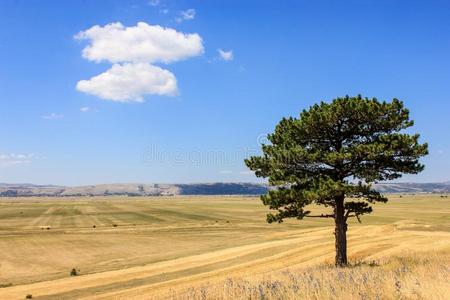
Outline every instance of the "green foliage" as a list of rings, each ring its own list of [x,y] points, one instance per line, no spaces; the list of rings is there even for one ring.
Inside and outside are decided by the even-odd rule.
[[[349,217],[357,217],[372,212],[371,203],[388,201],[385,197],[371,188],[371,183],[399,178],[405,173],[415,174],[423,170],[424,166],[419,163],[419,158],[428,153],[427,144],[419,144],[419,134],[409,134],[403,131],[412,126],[414,122],[409,119],[409,112],[397,98],[389,102],[379,102],[376,98],[348,97],[334,99],[331,103],[322,102],[302,111],[299,118],[283,118],[276,127],[274,133],[268,135],[269,144],[262,146],[262,156],[254,156],[244,161],[246,165],[255,172],[256,176],[268,178],[270,186],[276,187],[262,197],[262,202],[278,213],[268,215],[268,222],[281,221],[285,218],[293,217],[299,219],[310,216],[310,212],[304,207],[313,203],[335,208],[337,199],[345,199],[345,220]],[[335,217],[335,215],[321,215],[316,217]]]

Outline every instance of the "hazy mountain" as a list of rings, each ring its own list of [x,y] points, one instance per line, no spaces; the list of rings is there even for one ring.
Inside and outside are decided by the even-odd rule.
[[[259,195],[265,193],[268,189],[267,185],[252,183],[216,183],[194,184],[105,184],[85,186],[79,186],[71,187],[67,186],[45,185],[21,184],[4,184],[0,183],[0,196],[6,197],[23,196],[98,196],[117,195],[140,196],[188,195]],[[380,183],[375,185],[376,189],[384,193],[450,193],[450,182],[444,182],[442,183]]]
[[[63,186],[20,184],[4,184],[0,183],[0,196],[96,196],[117,195],[140,196],[188,195],[258,195],[267,192],[267,188],[264,184],[244,183],[217,183],[195,184],[105,184],[85,186],[77,186],[73,187]]]
[[[450,193],[450,182],[444,182],[442,183],[380,183],[375,185],[376,189],[381,192],[386,193]]]

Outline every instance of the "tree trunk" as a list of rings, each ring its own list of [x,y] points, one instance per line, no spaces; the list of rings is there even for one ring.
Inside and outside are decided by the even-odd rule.
[[[335,229],[335,249],[336,253],[335,260],[335,265],[341,267],[347,265],[347,240],[346,236],[347,226],[346,221],[344,215],[345,210],[344,209],[344,197],[336,198],[336,204],[334,209]]]

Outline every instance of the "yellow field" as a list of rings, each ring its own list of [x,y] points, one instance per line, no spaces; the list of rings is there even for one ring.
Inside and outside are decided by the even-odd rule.
[[[98,197],[93,198],[3,198],[0,203],[0,299],[24,299],[27,294],[33,295],[33,299],[96,299],[237,298],[237,291],[243,298],[272,299],[269,293],[276,291],[266,282],[278,282],[282,286],[295,278],[286,274],[294,273],[298,281],[308,274],[316,276],[319,285],[325,285],[327,279],[320,274],[331,274],[337,270],[325,265],[333,261],[334,239],[331,220],[311,219],[275,224],[265,224],[266,209],[256,197],[160,197],[154,198]],[[412,299],[430,296],[439,298],[450,287],[439,281],[441,275],[449,274],[448,265],[450,254],[450,200],[436,195],[406,195],[402,197],[392,196],[389,203],[375,205],[373,214],[363,218],[363,224],[353,221],[349,226],[349,253],[351,261],[376,262],[376,266],[362,265],[336,275],[351,286],[346,278],[358,269],[360,274],[386,274],[386,286],[392,286],[392,296],[399,295],[406,283],[395,282],[397,267],[410,261],[410,275],[418,274],[418,281],[435,267],[435,286],[436,294],[421,294],[421,290],[405,296]],[[325,295],[310,287],[311,294],[301,294],[306,298],[343,297],[339,292],[320,289]],[[301,293],[284,288],[283,298],[293,298]],[[69,276],[73,268],[79,270],[80,276]],[[422,281],[423,290],[428,285]],[[365,298],[357,295],[354,299]]]

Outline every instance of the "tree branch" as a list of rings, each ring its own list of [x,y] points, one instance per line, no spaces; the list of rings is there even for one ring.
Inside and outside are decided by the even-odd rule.
[[[361,223],[360,217],[359,214],[349,215],[351,214],[346,214],[345,220],[346,220],[350,217],[356,217],[359,223]]]
[[[347,211],[345,214],[344,218],[345,222],[348,218],[349,217],[353,217],[351,216],[350,216],[350,212],[352,211],[348,210]]]
[[[312,216],[308,215],[304,217],[317,218],[334,218],[334,215],[326,215],[322,214],[320,215],[319,215]]]

